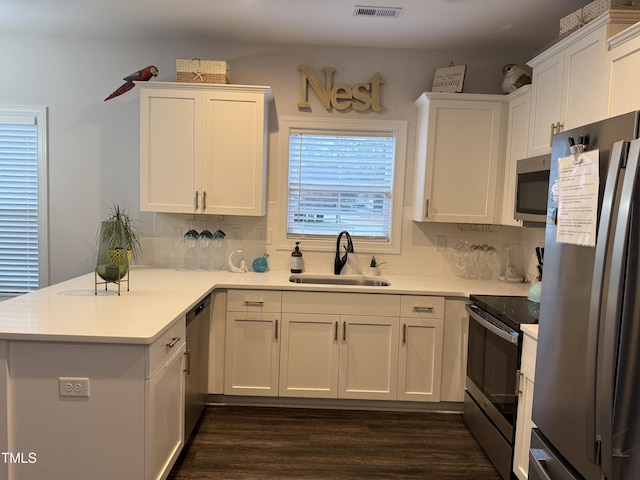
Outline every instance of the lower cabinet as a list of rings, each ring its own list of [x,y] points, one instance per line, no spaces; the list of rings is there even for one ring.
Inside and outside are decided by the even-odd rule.
[[[179,454],[184,444],[185,381],[184,370],[184,356],[186,348],[184,341],[163,367],[149,379],[145,381],[145,445],[148,451],[145,457],[145,479],[160,479],[165,478]]]
[[[279,396],[287,397],[338,398],[338,374],[341,337],[341,315],[302,313],[283,313],[282,318],[281,358],[280,369]]]
[[[185,344],[185,317],[176,321],[154,344],[109,344],[70,342],[7,341],[7,410],[6,451],[23,453],[25,459],[33,459],[32,463],[5,463],[6,472],[0,469],[0,477],[15,480],[28,480],[36,478],[159,480],[167,477],[184,444]],[[67,384],[87,386],[78,395],[70,396]]]
[[[536,352],[537,342],[535,338],[525,333],[523,343],[523,348],[521,364],[519,375],[518,404],[514,450],[514,465],[513,470],[519,480],[527,480],[528,476],[529,458],[529,450],[531,438],[531,430],[535,425],[532,420],[532,411],[534,384]]]
[[[464,336],[456,321],[459,311],[452,307],[455,318],[446,319],[453,327],[447,336],[445,325],[445,301],[443,297],[411,295],[288,291],[252,290],[228,290],[227,295],[223,393],[227,395],[268,396],[339,399],[421,401],[425,402],[460,401],[464,390],[463,378],[465,345],[461,340]]]
[[[281,291],[233,290],[228,292],[227,301],[227,318],[225,347],[224,394],[229,395],[278,396],[280,341]]]
[[[398,400],[432,401],[437,402],[441,400],[441,393],[443,362],[444,323],[445,298],[439,297],[417,296],[401,296],[401,332],[399,356],[398,381]]]

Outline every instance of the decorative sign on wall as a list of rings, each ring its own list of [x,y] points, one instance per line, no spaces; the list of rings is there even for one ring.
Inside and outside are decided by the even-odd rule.
[[[333,84],[334,67],[323,67],[325,78],[324,85],[311,66],[299,64],[298,69],[301,74],[301,97],[297,105],[299,109],[311,108],[308,99],[309,85],[314,91],[325,109],[330,112],[332,108],[341,111],[351,108],[355,111],[361,112],[370,109],[376,112],[382,111],[385,107],[380,104],[380,92],[381,86],[384,82],[377,71],[368,83],[357,83],[351,86],[345,83],[339,83]]]
[[[454,66],[452,62],[448,67],[438,68],[435,72],[431,92],[448,92],[459,93],[463,91],[464,80],[466,69],[466,65],[460,65]]]

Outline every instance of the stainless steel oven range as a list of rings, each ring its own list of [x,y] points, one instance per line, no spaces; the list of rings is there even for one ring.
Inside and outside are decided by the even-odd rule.
[[[504,480],[516,478],[512,472],[514,435],[516,422],[518,377],[522,347],[522,339],[521,324],[537,323],[536,310],[526,297],[472,295],[466,308],[469,315],[469,330],[466,387],[463,416],[465,423],[496,468]]]

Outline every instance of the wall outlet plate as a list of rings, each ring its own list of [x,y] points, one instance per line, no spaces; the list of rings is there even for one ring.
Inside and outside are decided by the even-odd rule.
[[[442,235],[436,235],[435,240],[435,251],[438,252],[445,252],[446,250],[446,236]]]
[[[83,377],[59,377],[59,396],[72,397],[90,397],[89,386],[89,378]]]

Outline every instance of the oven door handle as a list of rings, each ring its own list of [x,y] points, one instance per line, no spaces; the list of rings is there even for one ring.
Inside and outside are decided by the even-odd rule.
[[[483,327],[496,335],[501,338],[513,344],[517,344],[519,335],[517,332],[510,331],[502,329],[488,321],[483,318],[471,309],[469,305],[465,307],[471,318],[472,318]]]

